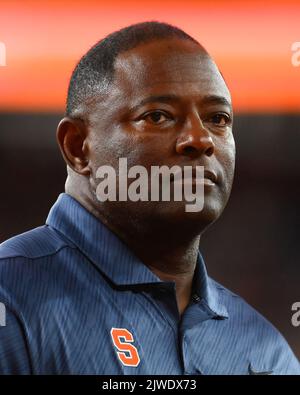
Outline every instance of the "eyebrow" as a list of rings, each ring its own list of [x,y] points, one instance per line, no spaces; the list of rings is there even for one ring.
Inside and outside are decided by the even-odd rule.
[[[179,102],[180,98],[176,95],[172,94],[168,94],[164,95],[156,95],[147,97],[139,102],[140,103],[136,105],[131,108],[132,112],[137,110],[144,105],[149,103],[160,102],[166,103],[175,102]],[[231,104],[224,96],[212,95],[208,95],[201,99],[201,103],[206,104],[220,104],[225,105],[231,108]]]
[[[165,95],[156,95],[147,97],[139,102],[140,103],[136,105],[131,108],[132,111],[134,111],[146,104],[156,102],[160,102],[167,103],[177,101],[179,101],[179,97],[176,95],[172,94],[169,94]]]
[[[231,104],[224,96],[212,95],[208,95],[210,96],[206,96],[201,100],[206,104],[222,104],[227,106],[231,108]]]

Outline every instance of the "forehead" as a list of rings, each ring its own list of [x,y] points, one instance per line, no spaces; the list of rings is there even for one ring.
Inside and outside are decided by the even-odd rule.
[[[205,53],[203,49],[191,41],[179,39],[166,39],[143,44],[133,49],[120,54],[115,61],[115,71],[112,89],[119,98],[126,96],[127,100],[134,99],[149,94],[155,94],[159,93],[170,94],[176,94],[185,98],[189,98],[210,95],[224,96],[230,103],[230,94],[226,85],[217,67],[211,58]]]

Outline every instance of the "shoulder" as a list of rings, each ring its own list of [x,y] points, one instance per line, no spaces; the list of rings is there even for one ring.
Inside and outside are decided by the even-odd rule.
[[[67,270],[63,264],[65,257],[73,253],[75,246],[65,237],[49,226],[45,225],[31,230],[25,233],[15,236],[0,244],[0,301],[6,304],[14,310],[27,303],[28,298],[32,301],[36,298],[36,304],[40,303],[41,295],[44,295],[45,284],[49,284],[49,279],[56,279],[60,270],[61,276]],[[72,259],[66,260],[71,262]]]
[[[71,246],[70,242],[59,233],[53,229],[46,225],[45,225],[13,237],[0,244],[0,264],[11,258],[23,258],[34,259],[54,254],[64,247]]]
[[[252,361],[262,370],[271,370],[276,374],[300,374],[300,365],[287,342],[282,335],[270,322],[251,306],[242,298],[217,282],[210,278],[211,285],[217,289],[219,297],[219,301],[226,306],[228,313],[228,318],[226,321],[227,331],[236,336],[235,345],[241,349],[247,349],[252,356]]]

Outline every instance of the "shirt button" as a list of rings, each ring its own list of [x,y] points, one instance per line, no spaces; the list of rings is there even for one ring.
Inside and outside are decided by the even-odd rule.
[[[200,301],[200,297],[196,294],[195,293],[192,297],[193,302],[195,303],[199,303]]]

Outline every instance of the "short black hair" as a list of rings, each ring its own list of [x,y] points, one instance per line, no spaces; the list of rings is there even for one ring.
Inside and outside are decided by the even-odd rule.
[[[206,52],[200,43],[182,30],[169,24],[155,21],[151,21],[131,25],[120,30],[114,32],[104,38],[94,45],[81,59],[73,71],[70,81],[67,98],[66,115],[71,117],[74,113],[85,100],[98,92],[98,93],[112,81],[114,76],[114,63],[117,56],[122,52],[132,49],[141,44],[150,42],[156,40],[168,38],[179,38],[191,41],[198,45]]]

